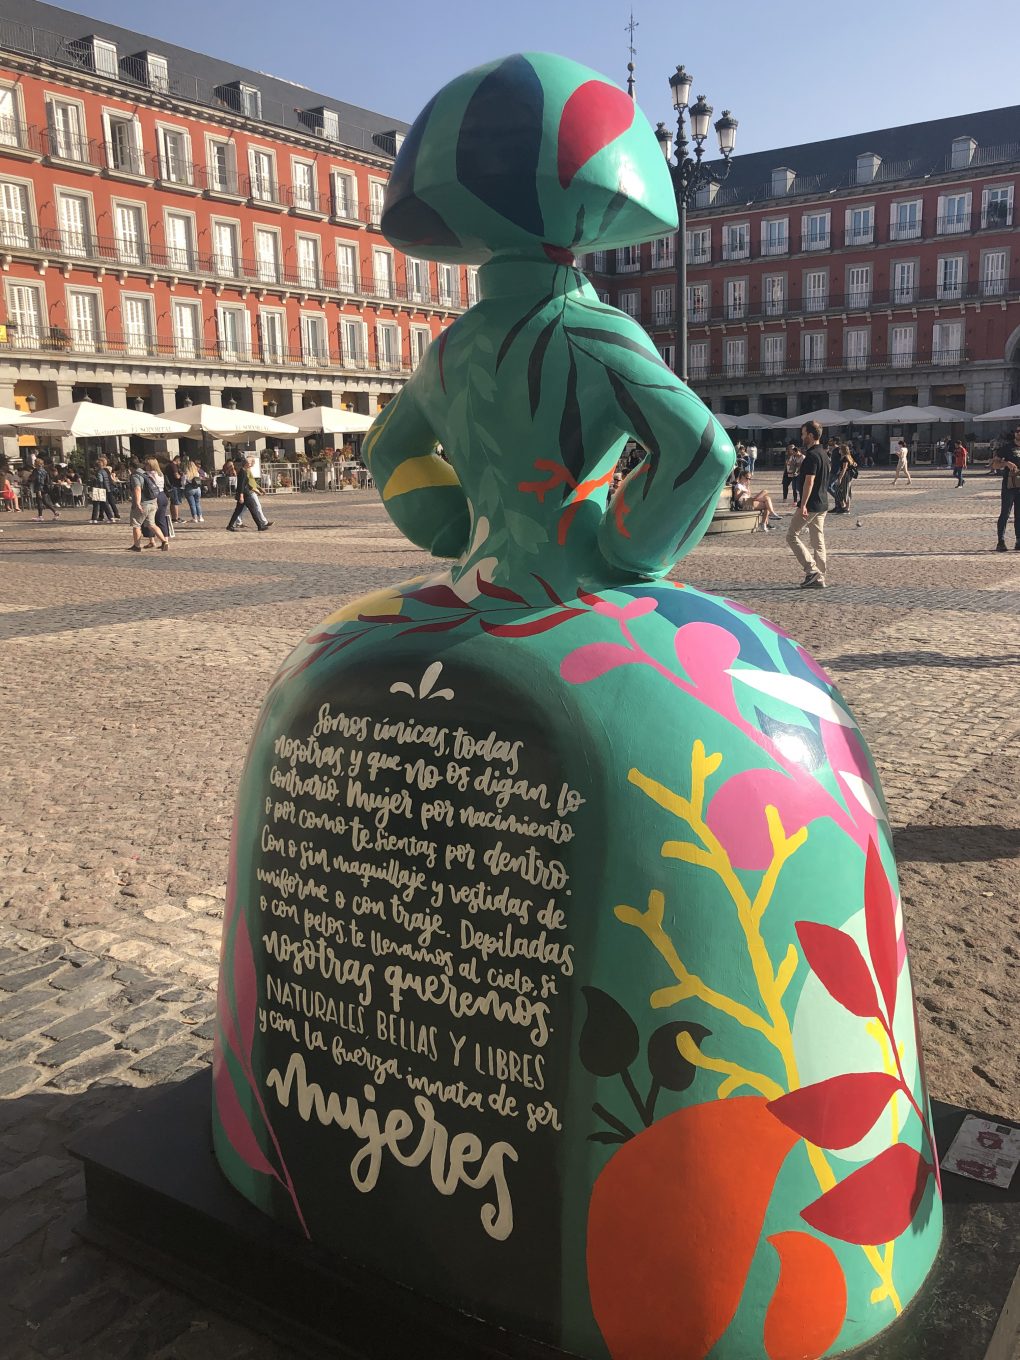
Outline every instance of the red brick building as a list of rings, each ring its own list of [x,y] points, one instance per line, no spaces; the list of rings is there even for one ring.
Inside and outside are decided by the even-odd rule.
[[[405,125],[310,90],[33,0],[3,0],[0,35],[0,404],[43,407],[85,396],[122,406],[139,400],[155,414],[191,399],[286,414],[314,401],[374,413],[397,391],[432,339],[474,298],[474,271],[406,260],[379,232],[382,195]]]
[[[734,157],[730,178],[724,185],[703,190],[688,219],[688,304],[691,383],[713,408],[739,414],[755,410],[786,417],[820,406],[880,408],[911,403],[956,406],[977,414],[1020,399],[1020,246],[1014,198],[1020,171],[1020,106]],[[672,238],[588,259],[598,287],[615,305],[641,318],[666,359],[672,363],[675,274]]]

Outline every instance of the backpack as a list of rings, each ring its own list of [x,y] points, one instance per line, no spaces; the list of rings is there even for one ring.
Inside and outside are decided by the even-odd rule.
[[[143,470],[143,489],[144,493],[143,498],[148,501],[157,501],[159,494],[159,487],[149,472]]]

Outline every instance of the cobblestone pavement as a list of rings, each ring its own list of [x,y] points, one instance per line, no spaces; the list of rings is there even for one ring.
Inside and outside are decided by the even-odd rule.
[[[285,1352],[81,1242],[73,1234],[83,1205],[82,1176],[63,1148],[69,1136],[113,1118],[155,1086],[187,1076],[208,1061],[231,800],[260,698],[275,666],[303,631],[348,598],[428,569],[428,559],[401,540],[372,493],[337,497],[273,497],[274,532],[223,536],[228,504],[208,504],[206,527],[182,529],[169,554],[129,555],[126,527],[89,527],[82,509],[39,527],[26,516],[0,516],[0,683],[5,697],[0,778],[0,1354],[7,1360],[272,1360]],[[829,518],[831,588],[806,594],[781,533],[708,539],[684,565],[684,578],[764,612],[813,649],[843,687],[877,755],[894,823],[931,1086],[943,1098],[1017,1118],[1019,1075],[1010,1026],[1020,1003],[1020,554],[993,554],[997,481],[973,475],[959,492],[948,475],[922,475],[907,489],[876,472],[862,475],[851,516]]]

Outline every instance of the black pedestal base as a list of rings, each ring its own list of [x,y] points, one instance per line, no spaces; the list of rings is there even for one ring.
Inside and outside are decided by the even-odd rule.
[[[451,1310],[325,1252],[273,1223],[235,1192],[217,1168],[210,1141],[211,1076],[204,1072],[180,1084],[71,1149],[84,1163],[87,1197],[85,1236],[308,1356],[346,1356],[356,1360],[405,1360],[408,1355],[440,1355],[446,1360],[552,1360],[566,1353],[516,1336]],[[1020,1182],[1006,1192],[949,1174],[945,1177],[946,1239],[929,1281],[900,1324],[855,1354],[857,1360],[1014,1360],[1020,1335]],[[965,1111],[935,1103],[935,1135],[943,1151],[955,1134]]]

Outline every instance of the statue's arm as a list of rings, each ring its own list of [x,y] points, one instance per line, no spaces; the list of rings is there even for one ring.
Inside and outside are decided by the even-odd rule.
[[[438,438],[415,400],[412,381],[387,406],[374,423],[363,447],[364,459],[381,494],[388,515],[413,543],[436,556],[456,558],[469,546],[470,518],[467,500],[453,468],[434,452]]]
[[[589,352],[605,364],[619,429],[636,440],[645,450],[645,457],[622,482],[607,509],[599,529],[599,549],[608,563],[627,575],[654,577],[663,575],[698,542],[716,509],[719,493],[735,461],[731,439],[698,398],[663,363],[640,328],[621,315],[616,342],[589,344]]]

